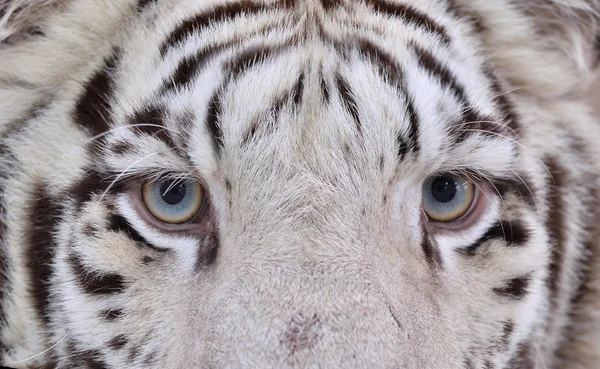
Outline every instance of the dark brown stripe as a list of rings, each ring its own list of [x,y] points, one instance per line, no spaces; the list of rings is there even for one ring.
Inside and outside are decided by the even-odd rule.
[[[136,9],[137,7],[137,10],[141,12],[141,11],[146,10],[144,9],[157,1],[155,0],[139,0]]]
[[[363,56],[377,68],[379,75],[391,85],[391,86],[401,90],[405,95],[404,86],[403,72],[399,64],[392,55],[380,48],[380,47],[369,40],[365,39],[359,39],[357,42],[358,52]],[[349,48],[353,45],[344,45],[345,48]]]
[[[134,229],[126,219],[122,216],[118,214],[113,214],[108,218],[108,222],[107,229],[114,232],[121,233],[125,234],[139,245],[149,248],[156,251],[163,252],[168,252],[169,250],[155,246],[146,240],[138,231]]]
[[[5,221],[6,212],[4,194],[4,184],[6,174],[2,174],[0,169],[0,332],[2,329],[2,325],[5,320],[4,315],[3,303],[4,297],[8,292],[9,287],[7,283],[8,267],[9,264],[6,252],[5,237],[7,231],[7,227]],[[8,149],[0,142],[0,158],[6,159]],[[3,342],[0,338],[0,357],[2,357],[4,350]],[[5,168],[6,166],[1,167]]]
[[[216,215],[214,209],[210,207],[209,212],[206,216],[208,217],[209,221],[208,225],[204,231],[206,235],[200,242],[198,249],[196,265],[196,270],[200,270],[212,265],[216,262],[219,253],[220,245],[220,238],[218,226],[216,224]]]
[[[561,191],[567,182],[566,173],[555,158],[550,158],[544,161],[551,177],[547,181],[549,207],[548,212],[548,218],[546,222],[546,227],[549,237],[549,241],[551,245],[551,252],[547,284],[549,291],[551,304],[555,307],[560,291],[560,286],[559,281],[563,272],[563,262],[566,237],[565,232],[565,203],[563,199]]]
[[[520,179],[516,177],[511,179],[504,178],[490,178],[490,181],[494,188],[498,191],[498,195],[504,199],[509,195],[517,196],[520,201],[522,199],[523,205],[535,209],[536,207],[537,190],[526,174],[520,173],[519,175]],[[470,173],[475,179],[480,177],[475,173]]]
[[[85,174],[68,190],[68,194],[75,200],[78,208],[91,200],[93,196],[103,193],[111,183],[110,174],[102,173],[93,168],[88,168],[84,170]],[[123,187],[123,181],[118,181],[112,185],[109,191],[110,194],[114,194],[120,192]]]
[[[476,255],[479,248],[487,242],[491,240],[502,239],[506,242],[506,246],[520,246],[526,243],[530,237],[530,233],[526,226],[520,220],[511,220],[513,221],[502,220],[489,228],[476,242],[469,246],[457,250],[460,252],[470,256]]]
[[[163,142],[168,146],[175,149],[177,151],[178,149],[169,131],[164,124],[164,120],[167,115],[163,107],[153,106],[149,106],[135,112],[128,120],[129,124],[142,124],[135,126],[133,131],[139,134],[143,134],[151,136]]]
[[[413,151],[416,156],[420,151],[419,135],[420,129],[420,124],[416,110],[414,106],[414,101],[412,97],[406,92],[405,96],[406,112],[409,121],[408,134],[406,144],[409,149]],[[400,153],[403,150],[399,149]]]
[[[449,69],[436,59],[432,53],[412,41],[409,46],[414,52],[421,67],[426,70],[429,74],[438,80],[443,88],[450,88],[463,106],[471,106],[466,94],[463,86],[459,84],[456,78]]]
[[[291,47],[295,45],[295,39],[293,38],[277,45],[262,45],[250,47],[246,49],[240,54],[228,63],[228,74],[231,78],[230,81],[239,77],[250,69],[270,59],[272,59],[280,55]]]
[[[484,25],[484,21],[473,12],[469,10],[465,9],[461,6],[457,4],[455,0],[447,0],[448,10],[454,14],[457,19],[464,23],[465,21],[472,25],[476,35],[481,35],[489,29]]]
[[[407,4],[380,0],[362,0],[367,4],[373,7],[376,12],[395,18],[401,19],[410,24],[414,24],[418,28],[424,29],[438,36],[443,44],[448,44],[452,41],[445,27],[437,22],[426,14]]]
[[[193,34],[201,32],[210,25],[213,26],[217,23],[229,21],[244,14],[249,15],[255,14],[264,11],[268,10],[271,6],[250,1],[238,1],[238,2],[221,5],[188,19],[175,28],[171,33],[166,40],[160,47],[160,52],[163,57],[170,48],[177,46],[184,40]]]
[[[321,4],[324,10],[329,11],[336,8],[344,6],[343,5],[343,0],[320,0],[321,2]]]
[[[106,344],[111,348],[117,350],[122,349],[128,342],[128,337],[123,334],[114,337]]]
[[[507,297],[512,299],[519,300],[527,293],[527,289],[529,285],[530,280],[530,276],[523,276],[507,280],[504,286],[500,287],[493,288],[494,293],[500,296]]]
[[[38,184],[32,194],[30,205],[28,211],[29,228],[26,233],[26,265],[29,273],[31,298],[34,306],[40,318],[45,325],[49,324],[49,311],[51,302],[50,287],[50,280],[53,274],[52,267],[57,247],[55,235],[63,210],[57,199],[52,197],[44,184]]]
[[[284,105],[291,100],[293,102],[294,108],[298,108],[301,103],[304,86],[304,73],[301,73],[295,86],[290,90],[284,93],[273,101],[270,107],[264,112],[258,114],[258,117],[254,119],[242,137],[242,146],[247,146],[256,136],[259,131],[259,128],[263,128],[260,133],[260,137],[263,137],[273,132],[275,128],[275,124],[278,120],[280,112]],[[269,124],[261,125],[261,121],[266,118]]]
[[[133,153],[135,150],[135,146],[130,143],[131,142],[127,142],[121,141],[123,142],[117,142],[111,145],[110,148],[111,153],[117,155],[122,155],[128,153]]]
[[[87,268],[83,263],[80,256],[74,253],[69,256],[68,261],[75,275],[77,281],[81,289],[88,294],[97,295],[106,295],[120,293],[126,289],[126,284],[125,279],[122,275],[111,273],[104,273]]]
[[[426,231],[423,231],[421,245],[424,254],[427,261],[432,267],[436,268],[440,268],[443,266],[443,262],[441,254],[437,244],[432,241]]]
[[[97,350],[76,351],[74,347],[70,348],[68,358],[72,361],[74,365],[68,367],[74,367],[90,369],[108,369],[107,365],[102,358],[101,352]]]
[[[305,76],[303,71],[299,77],[294,88],[293,88],[291,93],[292,97],[295,107],[299,107],[301,105],[303,97],[304,91],[304,80]]]
[[[509,320],[504,323],[503,328],[503,333],[498,344],[497,349],[501,351],[505,351],[509,349],[512,335],[514,332],[515,327],[515,323],[513,321]]]
[[[468,358],[465,358],[463,363],[465,367],[465,369],[474,369],[477,367],[475,367],[473,362],[472,359]]]
[[[221,125],[219,121],[220,117],[222,113],[221,98],[221,91],[217,90],[213,95],[208,105],[208,109],[206,119],[206,126],[212,140],[213,148],[217,156],[219,156],[223,145],[223,134]]]
[[[120,50],[114,50],[111,56],[105,59],[103,65],[92,77],[85,86],[84,90],[75,107],[74,116],[74,122],[87,131],[92,135],[98,135],[107,131],[110,127],[110,101],[112,97],[114,86],[114,82],[112,76],[119,62],[120,56]]]
[[[347,81],[339,74],[337,74],[335,79],[337,88],[340,94],[341,100],[346,109],[351,116],[359,133],[363,132],[362,131],[362,125],[360,117],[358,110],[358,106],[355,100],[354,95]]]
[[[506,136],[507,130],[499,124],[496,124],[496,119],[482,114],[471,107],[467,107],[462,114],[462,116],[459,122],[451,123],[448,130],[448,136],[452,139],[454,144],[459,144],[468,138],[474,136],[482,136],[494,139],[505,139],[501,136]]]
[[[236,40],[230,40],[221,44],[213,45],[199,51],[195,54],[191,56],[187,56],[182,59],[173,73],[169,78],[164,81],[160,93],[163,94],[173,91],[180,90],[188,86],[194,78],[196,78],[201,71],[207,64],[211,60],[225,50],[239,43],[239,40],[235,39]]]
[[[493,67],[490,65],[486,65],[483,71],[490,82],[493,95],[494,95],[493,100],[495,104],[500,110],[502,117],[506,125],[512,130],[518,134],[519,132],[519,118],[513,106],[508,97],[506,91],[501,88],[500,82],[496,76]]]
[[[592,65],[595,69],[596,68],[600,65],[600,34],[598,34],[595,38],[594,44],[594,48],[595,52],[594,59],[592,63]]]
[[[322,74],[321,73],[320,80],[321,95],[325,104],[329,104],[330,100],[330,95],[329,88],[327,84],[327,82]]]
[[[536,364],[537,362],[536,357],[537,351],[530,342],[523,342],[518,345],[517,351],[513,357],[509,362],[508,367],[510,369],[536,369]]]
[[[89,223],[84,226],[83,226],[81,230],[83,235],[84,235],[90,238],[96,238],[100,235],[100,230],[96,225]]]
[[[219,157],[223,144],[223,134],[221,125],[219,121],[222,112],[221,99],[221,95],[231,83],[245,73],[246,71],[270,58],[274,57],[280,54],[289,44],[274,46],[261,46],[249,48],[233,59],[228,64],[228,80],[224,82],[222,86],[216,90],[208,104],[206,123],[207,129],[211,137],[215,152]]]
[[[124,312],[120,309],[109,309],[111,310],[107,310],[100,312],[100,317],[109,321],[113,321],[120,318],[124,316]]]
[[[177,67],[169,79],[164,82],[161,90],[161,94],[176,90],[180,90],[187,86],[193,78],[195,78],[201,69],[211,57],[213,57],[217,52],[222,50],[219,48],[212,47],[209,49],[188,57],[184,57],[179,63]]]
[[[403,72],[400,66],[391,55],[370,41],[362,39],[357,42],[359,52],[377,68],[381,77],[393,87],[399,90],[399,94],[405,99],[406,115],[409,124],[408,129],[408,137],[404,137],[399,133],[397,138],[398,144],[398,152],[400,160],[404,159],[411,149],[416,155],[420,151],[419,136],[419,121],[412,96],[409,93],[403,78]],[[348,48],[349,44],[344,47]]]

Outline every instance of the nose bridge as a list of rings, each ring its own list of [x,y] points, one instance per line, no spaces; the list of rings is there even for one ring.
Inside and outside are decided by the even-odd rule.
[[[210,354],[216,362],[233,362],[237,359],[243,359],[260,367],[287,367],[302,363],[303,367],[311,363],[322,365],[328,363],[334,367],[344,362],[350,363],[359,355],[365,363],[372,358],[378,366],[400,347],[400,331],[377,287],[360,268],[350,268],[339,263],[302,264],[301,269],[283,269],[267,274],[257,268],[245,267],[218,304],[220,308],[213,320]],[[358,351],[369,349],[368,356]]]

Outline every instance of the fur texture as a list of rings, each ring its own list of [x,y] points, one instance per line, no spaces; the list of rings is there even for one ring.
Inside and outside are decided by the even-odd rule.
[[[600,360],[600,246],[597,239],[600,129],[578,97],[585,88],[598,59],[600,1],[594,0],[136,0],[110,1],[88,0],[0,1],[0,314],[0,357],[4,365],[16,367],[101,368],[253,368],[332,367],[464,369],[595,368]],[[206,191],[208,203],[193,222],[180,226],[164,225],[147,214],[140,195],[143,183],[167,177],[198,180]],[[421,189],[426,178],[443,173],[461,173],[478,187],[478,203],[467,222],[441,226],[424,215]]]

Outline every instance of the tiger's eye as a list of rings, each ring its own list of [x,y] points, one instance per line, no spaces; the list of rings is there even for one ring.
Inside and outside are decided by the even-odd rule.
[[[469,212],[473,203],[476,193],[474,183],[465,177],[447,174],[449,175],[439,175],[430,177],[424,182],[422,191],[423,203],[423,208],[431,220],[442,222],[451,222],[459,219]]]
[[[142,188],[142,199],[149,212],[157,219],[163,222],[173,224],[180,224],[190,222],[201,210],[205,204],[205,196],[204,189],[200,183],[191,181],[184,182],[179,180],[160,180],[145,183]]]

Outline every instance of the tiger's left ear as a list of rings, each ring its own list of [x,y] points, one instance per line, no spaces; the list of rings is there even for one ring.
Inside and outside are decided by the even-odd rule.
[[[523,88],[525,93],[543,97],[553,97],[569,95],[583,92],[593,79],[593,71],[600,63],[600,0],[452,0],[458,9],[462,10],[472,18],[478,25],[484,41],[484,52],[496,67],[511,83],[515,88]]]

